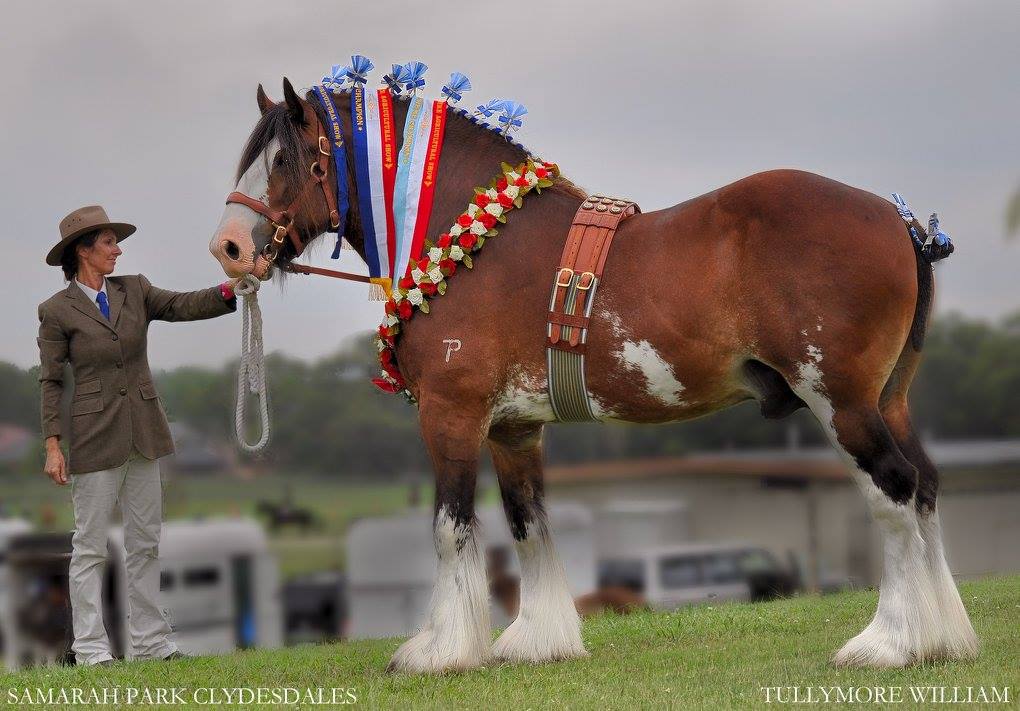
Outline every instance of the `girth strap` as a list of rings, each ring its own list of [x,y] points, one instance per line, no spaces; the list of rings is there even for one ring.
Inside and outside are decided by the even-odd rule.
[[[554,279],[547,325],[547,368],[551,403],[557,418],[562,421],[596,421],[586,389],[584,360],[587,334],[594,298],[611,244],[621,220],[641,211],[636,203],[624,199],[595,195],[586,199],[575,214]]]

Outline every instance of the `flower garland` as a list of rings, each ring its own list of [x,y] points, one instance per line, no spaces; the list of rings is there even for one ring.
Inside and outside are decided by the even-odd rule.
[[[429,314],[429,300],[447,292],[447,279],[457,271],[458,263],[469,269],[473,268],[471,253],[480,250],[486,239],[498,235],[496,224],[506,222],[506,213],[522,206],[523,197],[533,191],[540,193],[542,188],[550,187],[559,173],[558,167],[551,163],[529,159],[515,168],[506,163],[501,163],[502,173],[491,181],[488,188],[475,188],[473,201],[448,230],[440,235],[436,243],[426,240],[422,259],[410,261],[410,274],[398,280],[385,307],[385,320],[378,329],[376,342],[383,377],[371,381],[387,393],[402,392],[413,401],[397,365],[395,348],[402,322],[410,321],[416,310]]]

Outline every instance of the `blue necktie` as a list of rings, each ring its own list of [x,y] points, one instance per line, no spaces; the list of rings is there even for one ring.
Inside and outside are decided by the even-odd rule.
[[[99,292],[96,298],[99,307],[102,313],[108,321],[110,318],[110,312],[109,303],[105,292]]]

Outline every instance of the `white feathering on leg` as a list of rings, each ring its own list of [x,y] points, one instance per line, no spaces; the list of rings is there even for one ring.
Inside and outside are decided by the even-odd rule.
[[[526,538],[515,543],[521,567],[521,589],[519,614],[494,643],[490,655],[495,660],[536,663],[589,656],[580,636],[580,619],[568,586],[565,573],[544,519],[526,525]]]
[[[951,659],[972,659],[977,656],[979,645],[977,636],[970,621],[945,558],[942,541],[940,520],[937,508],[927,515],[919,515],[920,532],[925,544],[925,558],[933,584],[939,611],[939,626],[940,640],[936,658]]]
[[[458,527],[444,506],[437,515],[434,530],[438,562],[437,578],[426,622],[418,633],[398,648],[387,667],[388,672],[436,673],[480,667],[484,661],[490,639],[489,607],[485,571],[477,540],[476,525]]]

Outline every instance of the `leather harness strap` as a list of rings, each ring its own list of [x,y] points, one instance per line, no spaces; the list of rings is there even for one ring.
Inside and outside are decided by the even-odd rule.
[[[575,214],[554,279],[547,325],[547,363],[550,397],[556,417],[562,421],[596,421],[585,384],[584,361],[587,333],[594,296],[605,266],[606,258],[620,222],[641,211],[636,203],[624,199],[595,195],[586,199]]]

